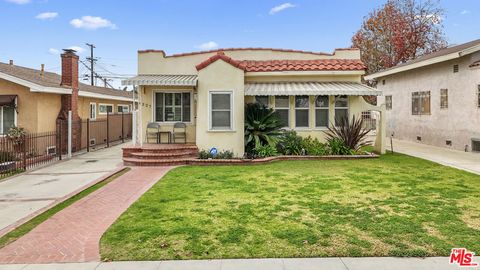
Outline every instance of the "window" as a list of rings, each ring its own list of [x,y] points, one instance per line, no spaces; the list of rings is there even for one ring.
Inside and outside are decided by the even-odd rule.
[[[340,124],[343,118],[346,118],[348,122],[348,96],[343,95],[341,96],[335,96],[335,124],[336,126],[340,126]]]
[[[384,80],[382,80],[382,85],[385,85],[386,83],[386,81]]]
[[[448,107],[448,89],[441,89],[440,92],[440,108],[443,109],[447,109]]]
[[[329,117],[329,96],[317,96],[315,100],[315,126],[318,127],[328,127]]]
[[[155,122],[191,122],[191,94],[188,92],[171,93],[163,92],[155,92]]]
[[[480,108],[480,85],[478,85],[477,88],[477,107]]]
[[[109,115],[111,113],[113,113],[113,105],[111,104],[99,104],[99,114],[107,114],[108,111]]]
[[[412,95],[412,115],[429,115],[430,113],[430,91],[424,91],[422,92],[413,92]]]
[[[96,103],[90,103],[90,106],[89,117],[91,120],[95,120],[96,118],[97,110],[96,106],[97,107]]]
[[[11,106],[0,106],[0,130],[1,134],[5,134],[8,133],[9,129],[15,126],[15,108]]]
[[[480,152],[480,140],[478,139],[472,139],[472,152]]]
[[[269,97],[267,96],[255,96],[255,101],[258,103],[263,105],[267,107],[269,106]]]
[[[277,113],[281,122],[283,127],[289,127],[289,96],[275,96],[275,110]]]
[[[309,96],[295,96],[295,127],[303,128],[308,127],[309,127]]]
[[[390,95],[389,95],[385,96],[386,111],[387,110],[391,110],[392,108],[392,96]]]
[[[118,113],[129,113],[129,107],[130,109],[129,105],[125,105],[121,104],[123,105],[117,105],[117,109]]]
[[[453,71],[454,73],[458,73],[459,71],[459,65],[457,64],[455,65],[453,65]]]
[[[210,92],[210,130],[232,130],[232,92]]]

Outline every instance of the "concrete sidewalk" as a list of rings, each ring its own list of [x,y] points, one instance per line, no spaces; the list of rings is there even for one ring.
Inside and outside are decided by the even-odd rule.
[[[419,143],[393,139],[393,151],[417,157],[435,162],[447,166],[463,170],[477,174],[480,174],[480,153],[465,152],[427,145]],[[387,138],[387,150],[391,150],[390,143],[390,138]]]
[[[121,149],[124,144],[76,156],[69,160],[59,162],[53,165],[19,175],[0,182],[0,235],[2,235],[27,217],[35,212],[52,204],[63,198],[67,195],[106,176],[120,169],[122,165],[122,158]]]
[[[354,258],[316,258],[262,259],[238,259],[216,260],[166,261],[126,262],[101,262],[81,263],[59,264],[30,264],[0,265],[0,270],[75,270],[130,270],[134,269],[151,270],[257,270],[366,270],[432,270],[469,269],[480,269],[480,268],[464,267],[460,267],[453,265],[449,265],[449,257],[410,258],[376,257]],[[478,262],[478,257],[473,261]]]

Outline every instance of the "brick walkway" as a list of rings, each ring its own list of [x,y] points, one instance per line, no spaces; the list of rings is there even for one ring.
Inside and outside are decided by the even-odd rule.
[[[85,197],[52,217],[21,238],[0,250],[0,263],[41,263],[64,262],[80,262],[99,261],[99,240],[103,234],[124,211],[165,174],[173,167],[138,168],[138,166],[104,187]]]

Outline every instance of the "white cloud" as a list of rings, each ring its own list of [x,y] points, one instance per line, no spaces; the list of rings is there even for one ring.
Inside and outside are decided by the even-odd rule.
[[[81,28],[89,30],[95,30],[101,28],[106,28],[115,29],[117,28],[115,24],[114,24],[110,21],[101,17],[89,16],[82,16],[84,17],[74,19],[70,21],[70,24],[76,28]]]
[[[79,54],[83,53],[85,50],[85,49],[79,46],[71,46],[67,48],[70,49],[74,50]]]
[[[58,13],[56,12],[46,12],[38,14],[35,18],[43,20],[51,20],[57,17],[58,15]]]
[[[7,0],[5,1],[21,5],[30,3],[32,1],[30,0]]]
[[[273,15],[279,12],[289,8],[293,8],[297,6],[296,5],[289,3],[283,3],[283,4],[273,7],[269,12],[270,15]]]
[[[464,10],[460,12],[461,15],[465,15],[470,13],[470,11],[468,10]]]
[[[212,50],[218,48],[219,46],[216,42],[212,41],[210,41],[205,43],[204,43],[197,46],[195,47],[202,50]]]
[[[53,55],[57,55],[61,52],[59,50],[54,48],[50,48],[48,51],[48,52]]]

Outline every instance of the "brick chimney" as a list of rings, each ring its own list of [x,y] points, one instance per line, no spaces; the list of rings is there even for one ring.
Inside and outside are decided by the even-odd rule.
[[[63,147],[62,151],[66,152],[67,127],[68,111],[72,111],[72,150],[76,151],[80,149],[81,124],[81,120],[78,113],[78,94],[79,90],[78,71],[78,64],[79,58],[75,50],[69,49],[64,49],[64,53],[61,54],[61,63],[62,67],[61,82],[61,86],[72,89],[72,94],[61,94],[61,109],[57,117],[57,122],[62,128],[62,138],[66,141],[62,143]]]

